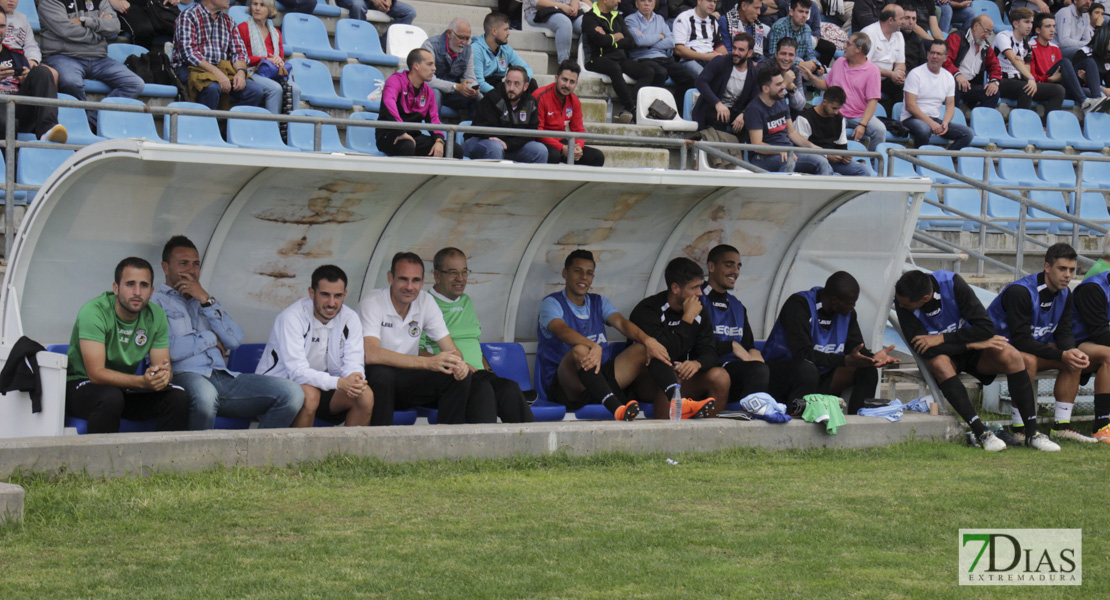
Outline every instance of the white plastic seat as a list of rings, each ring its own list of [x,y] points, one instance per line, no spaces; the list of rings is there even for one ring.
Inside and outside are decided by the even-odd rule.
[[[582,39],[580,37],[578,48],[578,57],[577,61],[581,71],[580,80],[589,79],[600,79],[604,83],[611,84],[611,79],[606,75],[596,72],[588,70],[586,66],[584,47]],[[635,80],[631,79],[626,73],[623,77],[626,83],[630,85],[634,84]]]
[[[421,47],[428,37],[426,32],[422,29],[412,25],[394,24],[389,26],[386,37],[387,53],[399,58],[403,65],[410,51]]]
[[[698,157],[698,171],[703,172],[741,173],[751,173],[750,170],[737,166],[733,169],[717,168],[710,167],[708,153],[703,150],[699,150],[697,153]]]
[[[652,125],[661,127],[665,131],[697,131],[698,127],[697,122],[683,119],[677,112],[677,107],[673,96],[670,91],[660,87],[644,86],[638,92],[636,122],[640,125]],[[669,120],[655,119],[648,116],[648,109],[655,100],[661,100],[676,111],[675,117]]]

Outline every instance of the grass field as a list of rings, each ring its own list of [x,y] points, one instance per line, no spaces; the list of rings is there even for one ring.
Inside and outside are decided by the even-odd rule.
[[[70,475],[53,481],[38,476],[13,479],[27,489],[25,523],[0,527],[0,599],[31,598],[579,598],[1108,598],[1110,587],[1105,572],[1110,511],[1105,507],[1110,446],[1068,444],[1056,455],[1015,448],[996,455],[950,443],[914,442],[881,449],[772,452],[749,450],[672,457],[608,455],[587,458],[551,457],[396,465],[341,457],[285,469],[229,469],[202,473],[105,480]],[[957,587],[958,528],[1083,528],[1083,587]]]

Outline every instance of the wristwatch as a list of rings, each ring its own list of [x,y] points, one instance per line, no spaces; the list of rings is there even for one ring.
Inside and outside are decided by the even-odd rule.
[[[205,307],[205,308],[213,306],[216,302],[216,298],[215,297],[210,295],[208,301],[200,305],[201,307]]]

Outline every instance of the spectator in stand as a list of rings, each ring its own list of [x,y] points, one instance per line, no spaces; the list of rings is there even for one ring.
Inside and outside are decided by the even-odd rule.
[[[1073,0],[1073,2],[1056,12],[1056,33],[1055,40],[1064,58],[1070,58],[1078,51],[1088,46],[1093,36],[1094,31],[1091,22],[1090,10],[1092,5],[1092,0]]]
[[[938,21],[939,29],[947,35],[954,28],[958,31],[963,32],[965,28],[964,25],[975,16],[975,12],[971,8],[972,0],[937,0],[937,5],[942,9]]]
[[[410,24],[414,21],[416,14],[415,9],[407,4],[393,0],[347,0],[336,0],[335,4],[348,10],[350,18],[365,22],[367,10],[375,10],[387,14],[394,24]]]
[[[89,79],[104,82],[111,90],[107,97],[135,98],[143,91],[144,81],[121,63],[107,56],[107,40],[119,35],[120,25],[110,0],[101,0],[97,6],[90,0],[83,2],[61,0],[38,0],[37,7],[41,28],[41,50],[45,58],[43,62],[57,72],[57,91],[73,96],[80,101],[85,101],[84,80]],[[88,111],[89,122],[95,127],[97,111]]]
[[[201,0],[181,13],[176,22],[173,48],[172,65],[179,80],[186,85],[190,100],[203,104],[211,109],[221,108],[225,102],[231,105],[259,106],[263,98],[263,88],[247,76],[248,56],[243,41],[235,32],[233,23],[227,12],[230,0]]]
[[[719,18],[719,29],[723,42],[730,47],[736,35],[745,31],[754,38],[751,60],[754,64],[763,59],[765,41],[770,31],[769,26],[760,22],[759,17],[763,7],[763,0],[740,0],[737,4]]]
[[[457,110],[467,109],[472,116],[481,95],[474,65],[471,27],[467,20],[461,17],[456,17],[450,23],[442,35],[432,37],[425,41],[422,47],[433,54],[436,68],[434,77],[429,83],[433,88],[438,106],[447,106]]]
[[[757,77],[757,84],[760,90],[758,96],[748,104],[744,116],[744,125],[748,132],[751,144],[786,147],[793,146],[815,148],[820,147],[801,136],[794,128],[787,102],[781,97],[784,87],[782,74],[772,69],[759,69]],[[795,161],[790,161],[786,152],[773,149],[765,152],[749,151],[749,163],[770,172],[798,172],[832,176],[833,171],[827,159],[823,156],[815,154],[795,154]]]
[[[879,16],[883,5],[881,0],[855,0],[851,21],[853,31],[857,32],[861,31],[868,26],[879,21]]]
[[[989,108],[997,108],[1000,98],[998,91],[1002,73],[995,53],[989,42],[990,37],[993,33],[993,22],[989,16],[983,14],[974,18],[966,35],[955,31],[947,37],[948,53],[944,68],[954,76],[956,84],[955,101],[957,105],[965,104],[970,108],[981,106]]]
[[[999,58],[1002,75],[999,91],[1000,97],[1016,99],[1019,108],[1030,109],[1034,100],[1044,105],[1046,113],[1061,109],[1066,93],[1064,87],[1056,83],[1046,82],[1037,83],[1028,64],[1031,59],[1031,48],[1028,40],[1033,28],[1034,12],[1028,8],[1016,8],[1009,14],[1013,30],[996,33],[993,46]]]
[[[593,7],[588,3],[577,0],[523,0],[523,18],[530,24],[538,28],[549,30],[555,34],[555,40],[557,60],[561,63],[569,58],[573,36],[581,34],[584,14]]]
[[[500,84],[509,66],[518,66],[524,69],[530,81],[534,76],[531,68],[508,44],[510,28],[508,15],[498,12],[490,12],[484,19],[483,24],[484,36],[472,41],[472,47],[475,72],[481,94],[487,94]]]
[[[901,30],[904,40],[906,73],[926,62],[926,53],[925,44],[933,38],[924,38],[918,33],[921,29],[918,25],[918,12],[906,8],[901,24]]]
[[[535,98],[527,92],[527,74],[523,68],[514,65],[509,67],[502,84],[483,96],[472,124],[477,127],[494,127],[507,129],[538,130],[539,123],[538,104]],[[495,136],[467,133],[464,143],[465,155],[472,159],[509,160],[526,163],[545,163],[549,160],[547,147],[537,138],[505,135]]]
[[[772,59],[762,61],[758,66],[758,70],[772,70],[781,74],[784,79],[784,88],[783,92],[793,114],[799,114],[808,104],[803,83],[804,78],[814,79],[810,72],[802,68],[796,61],[797,41],[792,38],[783,38],[779,40],[777,48]]]
[[[1097,30],[1092,42],[1092,52],[1094,61],[1098,68],[1102,86],[1110,86],[1110,27],[1101,27]]]
[[[149,49],[162,48],[168,42],[172,42],[176,19],[180,15],[179,4],[190,4],[193,0],[182,3],[177,0],[121,0],[113,3],[121,26],[121,34],[130,38],[131,43]]]
[[[285,8],[284,13],[313,14],[318,4],[317,0],[291,0],[287,1],[283,0],[281,5]]]
[[[3,44],[12,50],[21,51],[24,55],[31,70],[42,63],[42,53],[34,34],[27,16],[17,10],[18,0],[0,0],[0,7],[7,16],[7,25],[6,32],[3,37]],[[57,73],[54,69],[47,67],[51,73],[56,85],[57,81]]]
[[[717,20],[713,15],[716,5],[716,0],[698,0],[695,8],[683,12],[674,20],[673,29],[675,44],[674,54],[681,64],[696,78],[713,57],[726,54]]]
[[[940,30],[935,11],[936,6],[933,0],[901,0],[900,3],[905,13],[914,15],[912,27],[907,31],[906,24],[906,19],[904,15],[901,25],[901,29],[905,43],[905,50],[908,58],[912,50],[909,33],[913,32],[919,40],[925,40],[919,46],[915,55],[920,55],[921,61],[911,67],[907,61],[907,71],[925,62],[925,49],[924,44],[933,39],[942,39],[946,37]]]
[[[237,26],[237,33],[247,52],[250,78],[263,89],[263,107],[275,114],[282,114],[283,110],[284,86],[287,82],[291,89],[291,110],[299,108],[300,88],[288,75],[281,76],[280,71],[286,68],[281,33],[270,20],[279,15],[274,0],[250,0],[249,9],[251,18]]]
[[[663,17],[654,12],[657,0],[635,0],[637,11],[625,17],[625,26],[637,46],[629,50],[628,56],[651,69],[654,73],[651,85],[659,87],[663,86],[670,77],[681,91],[693,86],[694,76],[674,59],[674,35]],[[682,99],[680,94],[678,99],[680,103]]]
[[[927,62],[910,72],[907,76],[905,87],[904,107],[901,115],[902,123],[909,129],[915,145],[919,147],[929,143],[931,136],[936,135],[952,141],[948,150],[959,150],[970,144],[975,135],[971,129],[951,122],[955,112],[955,80],[951,73],[942,68],[947,58],[948,45],[940,40],[935,40],[931,43],[927,56]]]
[[[580,67],[573,61],[567,60],[560,64],[555,82],[538,89],[534,93],[538,106],[539,130],[576,132],[584,133],[583,117],[580,100],[574,93],[580,74]],[[576,138],[574,146],[567,145],[568,140],[561,138],[538,138],[548,149],[548,163],[566,163],[568,151],[573,153],[575,164],[591,166],[604,166],[604,154],[595,148],[585,146],[584,140]]]
[[[1006,4],[1009,8],[1011,12],[1018,8],[1029,8],[1035,15],[1039,13],[1052,13],[1064,4],[1060,3],[1057,7],[1058,0],[1009,0]]]
[[[746,32],[741,32],[733,37],[731,55],[718,57],[710,62],[698,77],[696,83],[700,95],[690,115],[698,124],[699,131],[713,128],[739,136],[744,130],[744,111],[758,92],[754,65],[750,59],[754,39]]]
[[[588,58],[585,65],[588,70],[604,74],[611,79],[611,84],[623,108],[622,112],[613,118],[615,122],[630,123],[635,112],[636,98],[639,88],[652,82],[656,73],[652,68],[631,58],[626,52],[637,46],[626,27],[625,21],[616,9],[618,0],[598,0],[591,11],[585,15],[583,21],[584,49]],[[625,74],[634,81],[631,90],[623,78]]]
[[[905,12],[901,5],[889,4],[881,10],[879,21],[868,26],[861,32],[869,37],[871,49],[866,58],[878,68],[881,76],[881,90],[887,97],[884,107],[889,111],[895,102],[902,97],[906,73],[905,42],[901,30],[901,25]]]
[[[885,125],[875,115],[880,97],[880,69],[868,60],[870,40],[866,34],[861,32],[852,35],[845,49],[845,55],[834,62],[825,80],[813,79],[814,85],[820,89],[839,87],[847,98],[838,109],[838,114],[844,117],[848,127],[852,129],[851,140],[860,141],[866,136],[869,140],[868,148],[873,151],[886,140],[887,131]]]
[[[0,38],[5,39],[5,43],[0,48],[0,93],[27,97],[58,98],[54,71],[47,66],[39,65],[31,66],[24,53],[9,46],[6,41],[8,13],[6,3],[0,5]],[[35,106],[18,103],[15,107],[16,131],[32,133],[41,140],[62,143],[67,141],[68,135],[64,126],[57,123],[57,107]],[[0,128],[6,128],[7,111],[3,110],[0,114]]]
[[[768,48],[779,49],[779,40],[786,38],[793,38],[797,44],[795,61],[799,66],[815,75],[820,75],[824,73],[824,67],[818,62],[813,41],[814,33],[807,22],[813,4],[812,0],[791,0],[791,8],[789,16],[782,18],[773,25],[767,38]]]
[[[1048,13],[1038,13],[1034,19],[1032,27],[1037,36],[1030,44],[1032,59],[1030,69],[1034,78],[1038,83],[1045,82],[1059,83],[1064,86],[1068,98],[1080,105],[1085,112],[1105,110],[1108,106],[1104,97],[1110,95],[1110,90],[1101,86],[1101,81],[1094,74],[1099,73],[1098,66],[1091,57],[1080,58],[1079,68],[1073,65],[1075,61],[1064,58],[1059,47],[1053,41],[1055,34],[1055,17]],[[1079,70],[1085,74],[1091,73],[1084,87],[1080,81]]]
[[[847,140],[845,120],[840,114],[840,109],[846,101],[845,91],[838,86],[831,86],[826,90],[820,105],[808,107],[796,121],[795,126],[800,136],[823,148],[842,150],[847,150]],[[875,175],[866,162],[856,162],[851,157],[830,155],[825,157],[834,172],[846,176],[859,176],[870,177]]]
[[[1097,33],[1099,29],[1103,27],[1105,23],[1105,8],[1102,4],[1094,3],[1089,10],[1091,25],[1095,33]]]
[[[396,72],[387,79],[383,87],[381,105],[378,120],[395,122],[441,124],[433,90],[429,84],[435,73],[435,60],[430,51],[418,47],[408,53],[406,61],[409,70]],[[378,149],[390,156],[425,156],[440,157],[444,156],[445,138],[442,131],[433,131],[429,134],[418,130],[405,131],[393,129],[376,128],[375,133]]]

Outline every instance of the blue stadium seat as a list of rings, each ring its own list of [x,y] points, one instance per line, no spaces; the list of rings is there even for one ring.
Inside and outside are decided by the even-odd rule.
[[[20,148],[18,151],[16,169],[16,182],[22,184],[36,186],[42,186],[51,174],[56,170],[70,157],[74,154],[74,150],[47,148]],[[33,202],[33,196],[27,200]]]
[[[363,107],[366,111],[375,112],[380,112],[380,100],[385,78],[379,69],[373,66],[352,63],[343,66],[341,70],[340,83],[340,95]],[[372,100],[368,97],[374,94],[377,99]]]
[[[992,217],[991,221],[1017,230],[1019,217],[1024,206],[1010,200],[992,193],[988,195],[988,212]],[[1026,221],[1026,228],[1027,232],[1046,233],[1055,225],[1047,223],[1033,223]],[[1033,216],[1027,210],[1026,216]],[[1042,218],[1047,213],[1041,213]]]
[[[347,53],[331,47],[325,25],[319,18],[312,15],[293,13],[286,13],[282,20],[282,32],[284,51],[287,58],[294,52],[299,52],[312,59],[346,61]]]
[[[245,6],[241,5],[231,5],[227,12],[229,16],[236,26],[242,23],[250,21],[252,19],[249,13],[249,9]],[[249,45],[249,40],[245,40],[245,44]]]
[[[1102,188],[1106,189],[1110,188],[1110,163],[1106,162],[1099,162],[1087,161],[1083,163],[1083,182],[1085,186]],[[1104,156],[1096,152],[1084,152],[1083,155],[1094,156]]]
[[[1072,112],[1063,110],[1049,112],[1047,122],[1047,135],[1052,138],[1063,142],[1077,150],[1086,151],[1099,151],[1106,145],[1102,142],[1089,139],[1082,134],[1081,128],[1078,120]]]
[[[276,150],[298,151],[297,148],[287,145],[282,141],[278,123],[274,121],[234,119],[228,119],[227,126],[227,142],[245,148],[250,148]],[[245,106],[236,106],[231,108],[231,112],[238,112],[271,115],[269,111],[261,107]]]
[[[337,6],[329,4],[324,0],[317,0],[317,5],[313,11],[313,15],[319,16],[336,17],[340,17],[342,14],[342,9]]]
[[[247,343],[241,345],[230,353],[228,361],[228,367],[231,371],[250,373],[254,373],[265,347],[265,344],[257,343]]]
[[[944,192],[944,204],[952,208],[974,216],[982,215],[981,195],[979,190],[964,188],[946,188]],[[977,222],[971,221],[961,221],[962,230],[977,232],[980,226]],[[988,203],[987,217],[993,217],[992,206]]]
[[[1045,134],[1040,117],[1034,111],[1026,109],[1012,109],[1009,114],[1009,132],[1016,138],[1028,138],[1038,149],[1046,149],[1063,150],[1068,145],[1064,141],[1050,138]]]
[[[1023,149],[1030,144],[1029,139],[1017,138],[1007,132],[1001,113],[994,109],[983,107],[976,107],[972,110],[971,119],[971,126],[976,136],[982,138],[1003,148],[1010,148]]]
[[[0,200],[6,200],[6,192],[3,188],[6,181],[6,162],[4,156],[4,152],[0,151]],[[28,192],[24,191],[15,191],[14,193],[15,205],[26,204]]]
[[[1031,190],[1029,193],[1030,200],[1050,207],[1063,212],[1069,212],[1066,203],[1064,195],[1060,192],[1055,191],[1035,190]],[[1066,221],[1049,224],[1049,233],[1058,234],[1070,234],[1073,228],[1073,224]],[[1030,206],[1029,216],[1035,218],[1059,218]]]
[[[533,389],[524,348],[518,343],[481,343],[482,352],[494,373],[501,377],[511,379],[519,384],[522,391],[529,391]],[[545,400],[541,402],[538,398],[532,406],[532,411],[537,421],[560,421],[564,419],[567,407]]]
[[[301,98],[312,105],[317,106],[350,110],[353,106],[352,100],[338,96],[335,91],[330,71],[327,66],[315,60],[305,59],[289,59],[288,64],[292,65],[292,79],[301,87]]]
[[[374,156],[385,156],[384,153],[377,149],[376,142],[375,129],[367,127],[346,127],[346,136],[347,146],[355,151]],[[351,119],[372,121],[376,121],[378,116],[376,113],[362,112],[357,112],[350,115]]]
[[[1075,170],[1071,162],[1059,160],[1039,160],[1038,173],[1039,177],[1051,185],[1068,186],[1074,186],[1076,182]],[[1063,152],[1047,151],[1041,155],[1050,155],[1063,156]]]
[[[152,115],[148,113],[132,112],[125,112],[101,109],[98,113],[98,134],[110,139],[120,139],[135,138],[158,142],[165,141],[158,135]],[[119,97],[110,97],[101,100],[101,104],[121,104],[135,106],[146,106],[141,100]]]
[[[1092,112],[1084,115],[1083,132],[1086,138],[1102,142],[1106,145],[1110,145],[1110,114],[1098,112]]]
[[[980,157],[964,156],[957,156],[957,170],[960,174],[980,180],[984,180],[984,158]],[[1003,185],[1002,180],[996,172],[992,161],[988,161],[986,178],[985,181],[995,185]],[[981,150],[974,148],[966,148],[960,151],[976,152]]]
[[[996,32],[1012,30],[1012,27],[1004,19],[998,5],[992,0],[973,0],[970,7],[976,17],[982,13],[990,16],[994,24],[994,31]]]
[[[948,156],[922,155],[918,157],[923,161],[935,166],[949,170],[955,171],[956,169],[952,158]],[[934,180],[934,182],[943,184],[952,183],[962,183],[952,178],[922,166],[918,166],[917,170],[920,175]],[[925,150],[945,150],[941,146],[926,145],[919,148]]]
[[[965,221],[961,218],[956,220],[940,219],[936,217],[950,217],[957,216],[934,205],[926,203],[922,203],[916,228],[926,230],[951,231],[961,231],[965,225]],[[930,189],[926,194],[926,198],[939,202],[937,195],[936,190]]]
[[[68,135],[67,143],[87,145],[108,139],[94,134],[90,127],[86,110],[59,106],[58,111],[58,122],[66,127]],[[57,98],[72,101],[76,101],[75,97],[60,92]]]
[[[132,55],[140,56],[149,52],[148,48],[132,44],[117,42],[108,44],[107,51],[108,57],[112,58],[123,64]],[[146,83],[140,95],[149,97],[170,98],[176,98],[178,94],[178,88],[174,85],[169,85]]]
[[[886,163],[889,169],[889,164],[893,164],[893,171],[890,176],[897,177],[920,177],[912,164],[902,159],[893,158],[886,153],[887,149],[905,150],[906,148],[900,144],[885,142],[877,146],[876,151],[884,155]],[[887,176],[886,171],[882,175]]]
[[[462,147],[463,149],[464,133],[461,131],[456,131],[455,136],[455,156],[459,156],[463,154]],[[459,126],[471,126],[473,123],[469,120],[459,122]],[[469,157],[462,156],[464,160],[470,160]]]
[[[898,102],[893,105],[890,118],[897,121],[901,121],[901,115],[904,108],[904,102]],[[909,142],[911,138],[908,136],[901,136],[895,135],[888,130],[886,140],[890,142]]]
[[[289,144],[303,151],[314,152],[314,125],[305,123],[288,123],[288,136]],[[340,140],[337,125],[323,124],[321,134],[321,152],[329,152],[349,153],[355,151],[344,146]],[[331,118],[328,114],[322,111],[309,109],[299,109],[293,111],[291,115],[321,118]]]
[[[1085,192],[1082,195],[1079,205],[1079,217],[1086,220],[1099,221],[1105,226],[1110,225],[1110,214],[1108,214],[1107,206],[1105,198],[1101,193],[1095,192]],[[1082,228],[1083,232],[1094,233],[1094,231],[1087,228]]]
[[[194,145],[232,148],[237,147],[224,141],[220,133],[218,123],[215,117],[203,117],[179,115],[177,119],[177,134],[176,143]],[[209,110],[207,106],[199,103],[189,102],[173,102],[167,106],[171,108],[183,108],[201,110]],[[170,140],[171,119],[168,115],[163,118],[163,134],[166,140]]]
[[[1030,154],[1027,154],[1020,150],[1004,150],[1008,154],[1013,154],[1013,158],[1007,157],[999,159],[998,172],[1005,185],[1014,186],[1046,186],[1050,185],[1038,176]]]
[[[867,147],[862,143],[849,139],[847,143],[847,150],[858,151],[867,151]],[[870,160],[864,157],[857,157],[852,159],[855,162],[862,162],[872,166],[873,173],[875,171]]]
[[[241,418],[221,416],[216,416],[213,425],[213,429],[218,430],[243,430],[250,429],[250,427],[252,420],[248,418]]]
[[[28,20],[32,30],[35,34],[39,34],[41,30],[40,21],[38,16],[36,3],[35,0],[18,0],[16,10],[26,16]]]
[[[335,30],[335,45],[337,50],[345,52],[349,57],[357,59],[360,63],[390,67],[398,67],[400,63],[400,58],[385,53],[382,48],[380,38],[374,25],[368,22],[351,19],[340,19],[337,24]]]

